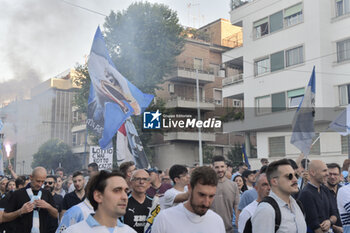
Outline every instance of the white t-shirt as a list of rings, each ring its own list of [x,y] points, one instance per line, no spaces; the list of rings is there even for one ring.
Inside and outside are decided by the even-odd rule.
[[[172,188],[168,190],[164,193],[164,196],[160,198],[160,203],[161,209],[165,209],[174,206],[175,206],[179,203],[174,203],[175,198],[177,195],[182,193],[186,193],[188,190],[187,186],[185,186],[184,191],[185,192],[182,192],[174,188]]]
[[[345,227],[350,229],[350,185],[347,185],[342,187],[338,190],[337,199],[337,204],[341,220],[344,228],[346,228]]]
[[[80,232],[87,233],[137,233],[136,231],[127,225],[122,223],[118,220],[117,226],[113,228],[109,228],[105,226],[100,225],[92,216],[93,215],[89,215],[87,219],[71,226],[62,232],[65,233],[82,233]]]
[[[238,231],[239,233],[243,233],[245,225],[247,221],[254,213],[258,205],[258,203],[255,199],[254,201],[244,208],[243,209],[239,216],[238,227]]]
[[[200,216],[191,212],[185,208],[183,203],[181,203],[174,207],[163,210],[162,209],[155,219],[152,228],[152,233],[201,233],[226,233],[224,223],[221,217],[210,209],[209,209],[204,216]]]

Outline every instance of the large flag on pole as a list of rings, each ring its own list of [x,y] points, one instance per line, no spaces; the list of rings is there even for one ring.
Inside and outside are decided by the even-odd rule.
[[[251,167],[249,163],[245,148],[245,144],[242,144],[242,158],[243,162],[245,162],[248,167],[248,169],[251,169]]]
[[[294,117],[292,125],[293,131],[292,136],[290,142],[300,150],[305,156],[309,155],[311,147],[312,142],[312,138],[315,137],[314,123],[315,107],[315,67],[313,67],[312,75],[311,76],[303,98],[299,105]]]
[[[88,112],[87,127],[99,135],[100,139],[99,144],[102,149],[104,149],[112,147],[111,139],[115,135],[117,131],[129,116],[133,115],[139,115],[146,109],[153,99],[153,95],[143,93],[118,72],[110,57],[102,34],[99,27],[98,27],[95,34],[88,62],[88,69],[91,80],[90,93],[88,103]]]
[[[349,104],[346,109],[342,111],[339,115],[334,121],[330,123],[329,128],[333,130],[338,132],[343,136],[349,135],[350,133],[350,104]]]
[[[123,162],[131,161],[133,161],[135,162],[132,154],[129,147],[128,139],[126,130],[125,123],[119,128],[119,129],[117,133],[116,140],[116,149],[117,163],[119,167]]]

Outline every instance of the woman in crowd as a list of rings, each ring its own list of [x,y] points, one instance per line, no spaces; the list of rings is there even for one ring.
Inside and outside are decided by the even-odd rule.
[[[240,191],[240,195],[241,194],[245,191],[248,190],[248,189],[242,176],[240,175],[236,175],[233,181],[236,182],[237,185]]]

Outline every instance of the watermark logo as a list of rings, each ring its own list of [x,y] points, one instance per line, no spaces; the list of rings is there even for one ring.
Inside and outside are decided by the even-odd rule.
[[[157,112],[144,112],[143,119],[143,128],[146,129],[160,129],[161,127],[161,117],[162,113],[159,113],[159,110],[155,111]]]

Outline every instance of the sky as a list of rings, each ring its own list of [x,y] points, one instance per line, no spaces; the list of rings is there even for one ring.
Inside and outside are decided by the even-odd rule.
[[[89,53],[95,31],[98,25],[103,26],[105,18],[103,15],[108,15],[112,10],[116,12],[124,10],[135,1],[129,0],[27,0],[23,1],[1,0],[2,6],[0,12],[0,100],[8,93],[24,93],[26,88],[34,86],[40,82],[46,80],[74,67],[78,63],[82,64]],[[229,19],[229,0],[148,0],[152,3],[162,3],[168,5],[172,10],[177,11],[180,22],[183,26],[199,27],[221,18]],[[93,13],[76,6],[90,9],[102,14]]]

